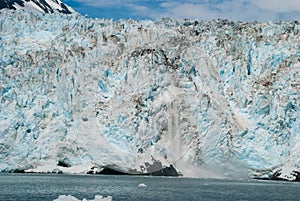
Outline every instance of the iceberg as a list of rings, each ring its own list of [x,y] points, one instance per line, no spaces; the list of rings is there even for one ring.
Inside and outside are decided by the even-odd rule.
[[[32,13],[19,10],[14,11],[3,9],[0,14],[0,172],[24,171],[29,172],[52,172],[85,173],[95,169],[100,170],[107,165],[116,167],[123,172],[145,174],[172,165],[185,176],[206,177],[234,177],[279,178],[299,181],[300,163],[300,37],[300,22],[258,23],[231,22],[226,20],[200,21],[174,20],[166,18],[156,21],[149,21],[92,19],[77,14],[65,15],[57,13],[47,15],[40,13]]]

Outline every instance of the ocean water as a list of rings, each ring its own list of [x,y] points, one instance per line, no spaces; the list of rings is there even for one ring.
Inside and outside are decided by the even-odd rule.
[[[204,179],[184,178],[154,177],[130,176],[82,175],[56,175],[34,174],[0,174],[0,201],[10,200],[19,201],[51,201],[58,198],[61,195],[71,195],[79,199],[93,199],[95,195],[112,196],[113,200],[134,200],[138,201],[143,200],[194,200],[215,201],[219,200],[226,201],[248,200],[255,201],[260,201],[269,200],[273,201],[278,200],[286,201],[293,200],[300,200],[300,183],[276,181],[240,180]],[[141,185],[139,184],[145,184],[146,186]]]

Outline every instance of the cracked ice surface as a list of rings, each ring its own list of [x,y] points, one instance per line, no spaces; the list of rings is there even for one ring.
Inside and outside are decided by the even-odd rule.
[[[77,173],[86,172],[92,167],[100,167],[104,165],[115,165],[125,171],[145,171],[145,163],[161,162],[165,166],[172,164],[186,176],[237,176],[268,177],[277,171],[282,171],[282,177],[293,179],[292,172],[300,170],[300,71],[300,26],[298,22],[266,23],[234,23],[226,21],[193,22],[164,19],[155,22],[149,21],[114,21],[86,18],[76,14],[67,16],[58,14],[48,15],[27,13],[23,11],[0,10],[0,57],[1,70],[0,89],[1,93],[0,118],[0,171],[7,171],[18,169],[41,172],[61,170],[65,172]],[[57,166],[58,161],[63,161],[68,167]]]

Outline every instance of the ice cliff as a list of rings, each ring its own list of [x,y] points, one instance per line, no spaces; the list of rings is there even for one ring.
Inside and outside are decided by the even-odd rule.
[[[229,22],[225,20],[205,21],[195,21],[162,19],[158,21],[141,21],[127,20],[115,21],[87,18],[79,15],[43,14],[18,11],[0,10],[0,171],[5,172],[19,170],[42,172],[60,171],[74,173],[80,173],[110,165],[129,172],[149,172],[172,164],[186,176],[212,177],[217,176],[225,176],[269,178],[277,177],[292,180],[299,179],[300,161],[300,22],[260,23]]]

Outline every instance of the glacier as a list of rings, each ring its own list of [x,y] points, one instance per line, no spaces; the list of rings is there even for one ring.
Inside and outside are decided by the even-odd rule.
[[[21,170],[27,172],[48,172],[85,173],[92,169],[100,169],[108,164],[126,172],[144,173],[172,165],[185,176],[198,177],[225,177],[278,178],[290,180],[299,180],[300,162],[300,23],[296,21],[292,22],[232,22],[225,20],[199,21],[163,19],[154,21],[92,19],[75,13],[71,15],[32,13],[21,10],[14,11],[5,9],[0,11],[0,100],[0,172],[7,172]]]

